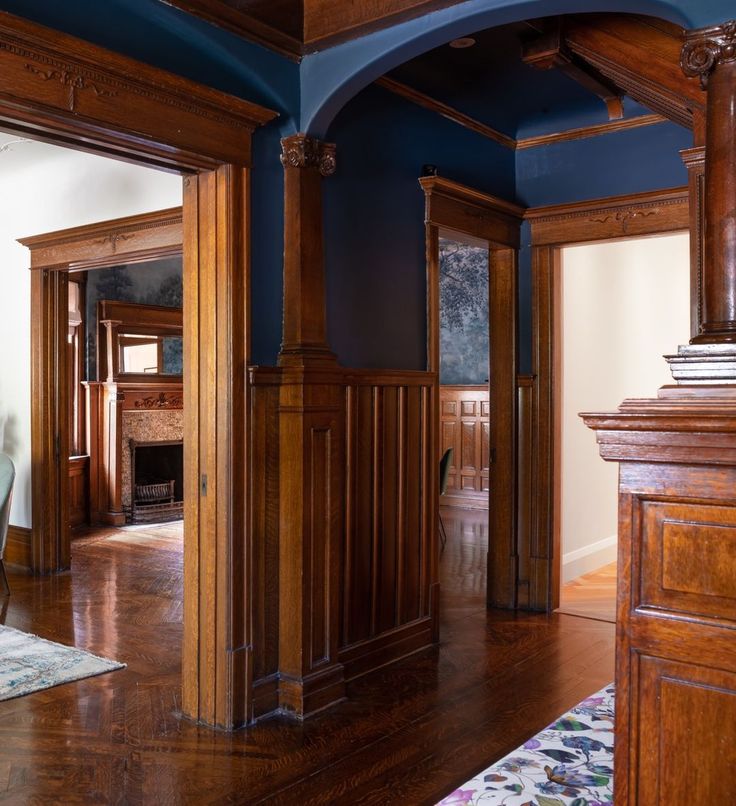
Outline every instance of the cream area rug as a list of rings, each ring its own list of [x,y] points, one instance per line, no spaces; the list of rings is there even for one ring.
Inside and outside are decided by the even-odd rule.
[[[513,752],[485,770],[444,798],[438,806],[549,806],[613,806],[613,774],[614,686],[610,685],[583,701]]]
[[[56,643],[4,626],[0,626],[0,701],[14,698],[69,682],[124,668],[125,664],[97,657],[88,652]]]

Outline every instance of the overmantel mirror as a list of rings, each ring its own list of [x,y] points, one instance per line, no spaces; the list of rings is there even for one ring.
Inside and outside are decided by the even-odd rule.
[[[98,329],[98,377],[109,382],[167,382],[181,383],[183,347],[182,337],[183,319],[181,308],[107,300],[100,300],[97,305]]]

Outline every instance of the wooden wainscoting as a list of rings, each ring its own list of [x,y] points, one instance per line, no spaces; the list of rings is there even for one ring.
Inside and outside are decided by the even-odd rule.
[[[4,555],[4,559],[7,564],[30,572],[32,568],[31,528],[10,525],[8,529],[7,542]]]
[[[432,450],[433,410],[433,386],[437,376],[422,372],[363,372],[351,372],[346,385],[346,479],[342,614],[339,657],[349,679],[432,643],[432,608],[436,594],[432,549],[435,529],[433,503],[437,464]]]
[[[440,456],[449,448],[453,448],[453,461],[450,468],[447,492],[440,500],[442,505],[484,509],[488,508],[490,442],[489,438],[490,414],[490,399],[488,385],[441,385],[440,390]]]
[[[339,634],[338,660],[349,680],[435,642],[438,598],[435,511],[439,468],[433,452],[437,415],[433,404],[438,376],[430,372],[339,370],[329,372],[342,389],[343,410],[333,420],[344,425],[345,433],[333,435],[342,445],[340,460],[344,494],[329,502],[343,523],[338,580],[339,623],[333,626]],[[251,416],[253,421],[251,452],[252,597],[260,606],[254,611],[253,634],[256,664],[252,671],[254,718],[280,708],[284,693],[279,691],[280,537],[279,533],[280,399],[283,371],[275,368],[253,368],[251,372]]]

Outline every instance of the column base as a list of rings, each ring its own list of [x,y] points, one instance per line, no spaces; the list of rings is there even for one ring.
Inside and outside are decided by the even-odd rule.
[[[279,709],[281,713],[303,720],[317,713],[346,699],[345,688],[344,669],[341,663],[297,679],[282,674],[279,683]]]
[[[664,356],[669,364],[674,380],[679,384],[736,384],[736,344],[730,343],[719,343],[699,344],[680,345],[677,355]]]

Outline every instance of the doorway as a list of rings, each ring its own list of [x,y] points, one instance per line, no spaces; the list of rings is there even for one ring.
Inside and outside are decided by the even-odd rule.
[[[577,414],[582,411],[613,411],[625,399],[650,396],[651,390],[673,382],[662,357],[676,344],[686,344],[689,338],[690,288],[689,234],[676,234],[609,241],[561,248],[560,259],[560,335],[556,374],[560,389],[560,554],[560,612],[615,622],[616,561],[618,518],[616,465],[600,461],[597,444]]]

